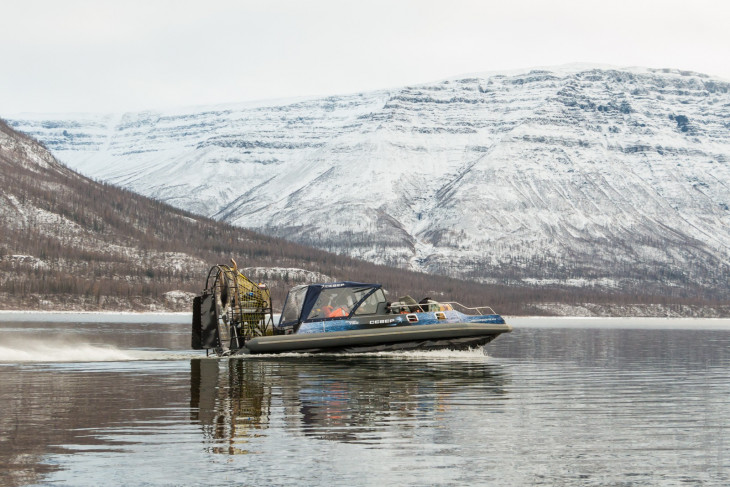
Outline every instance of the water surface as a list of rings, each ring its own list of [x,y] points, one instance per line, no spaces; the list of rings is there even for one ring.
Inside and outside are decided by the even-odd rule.
[[[630,320],[609,328],[571,323],[539,329],[521,320],[512,334],[502,336],[481,351],[306,356],[292,355],[217,360],[189,349],[189,326],[185,323],[67,321],[4,321],[0,325],[0,485],[317,485],[726,485],[730,484],[730,330],[672,322],[668,326],[632,328]]]

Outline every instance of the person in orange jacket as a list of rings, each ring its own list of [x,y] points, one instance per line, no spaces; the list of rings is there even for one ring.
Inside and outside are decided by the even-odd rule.
[[[334,309],[330,312],[329,317],[344,317],[348,316],[349,313],[343,308],[341,307],[337,307],[339,308]]]

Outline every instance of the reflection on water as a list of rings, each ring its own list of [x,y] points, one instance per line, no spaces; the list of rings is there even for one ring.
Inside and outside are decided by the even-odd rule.
[[[191,420],[202,425],[204,442],[211,445],[207,450],[213,453],[238,454],[249,452],[244,448],[248,438],[257,436],[257,431],[267,427],[271,408],[271,391],[272,387],[270,374],[261,362],[246,363],[242,360],[238,360],[226,362],[213,359],[194,359],[190,361]]]
[[[353,355],[247,357],[219,360],[188,352],[188,325],[182,324],[35,323],[28,326],[0,324],[0,388],[0,485],[271,485],[561,485],[565,486],[730,485],[730,331],[598,329],[518,329],[489,344],[486,357],[481,351]],[[51,344],[51,350],[33,349],[31,362],[12,355],[38,343]],[[100,355],[88,356],[89,346]]]
[[[205,438],[214,445],[210,452],[233,454],[249,452],[243,445],[269,426],[273,396],[277,396],[278,408],[285,413],[286,428],[319,439],[377,445],[387,435],[392,435],[394,427],[412,424],[437,412],[443,413],[453,407],[451,403],[457,394],[478,390],[480,404],[484,411],[499,409],[505,394],[506,373],[500,367],[485,364],[482,356],[478,362],[412,360],[399,355],[382,354],[374,356],[323,356],[268,359],[191,360],[191,420],[201,423]]]
[[[451,408],[457,394],[464,394],[470,388],[473,394],[478,388],[481,406],[486,410],[501,406],[494,401],[501,399],[506,376],[499,367],[486,364],[481,359],[478,363],[462,362],[457,359],[453,362],[416,359],[404,360],[400,357],[381,357],[341,357],[312,364],[302,369],[292,368],[286,378],[287,391],[296,391],[296,395],[288,398],[298,408],[300,428],[305,435],[321,439],[377,445],[393,436],[393,431],[402,428],[411,428],[422,420],[439,421],[445,411]]]

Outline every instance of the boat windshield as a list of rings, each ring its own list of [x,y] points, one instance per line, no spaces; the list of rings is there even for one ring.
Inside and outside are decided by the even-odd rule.
[[[382,303],[384,310],[385,308],[386,299],[383,289],[378,289],[365,299],[362,303],[355,311],[355,315],[362,315],[373,314],[377,313],[379,305]]]
[[[305,299],[308,288],[305,284],[300,286],[297,286],[291,289],[287,297],[280,319],[280,323],[295,322],[299,319]]]
[[[354,307],[367,295],[374,291],[374,287],[337,287],[322,289],[306,320],[341,317],[346,317],[350,315]]]

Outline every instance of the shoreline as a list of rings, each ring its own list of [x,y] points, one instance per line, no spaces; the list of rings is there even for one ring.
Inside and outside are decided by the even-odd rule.
[[[86,311],[64,310],[0,310],[0,314],[24,314],[22,313],[31,314],[125,314],[136,315],[140,314],[153,315],[166,315],[175,314],[179,315],[192,314],[191,312],[185,311],[181,312],[177,311],[115,311],[111,310],[99,311]]]
[[[695,330],[730,330],[730,318],[656,317],[605,317],[555,316],[544,317],[540,316],[504,316],[506,322],[516,328],[590,329],[672,329]]]
[[[32,310],[0,310],[0,322],[43,322],[47,321],[64,322],[70,322],[74,321],[81,322],[122,323],[191,323],[192,312],[177,312],[169,311],[163,312],[145,311],[60,311],[42,310],[38,311]]]

